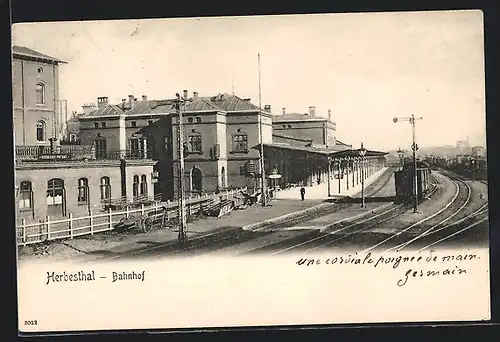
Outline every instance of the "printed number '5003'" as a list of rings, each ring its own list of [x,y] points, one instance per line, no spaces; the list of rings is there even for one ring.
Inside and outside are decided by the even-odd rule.
[[[27,325],[32,326],[37,325],[37,320],[26,320],[24,323],[24,325]]]

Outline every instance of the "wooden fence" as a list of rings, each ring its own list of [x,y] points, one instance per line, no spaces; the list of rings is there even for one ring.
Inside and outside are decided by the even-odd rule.
[[[53,221],[47,216],[45,220],[35,223],[27,224],[23,218],[21,224],[17,226],[17,245],[25,245],[60,239],[72,238],[85,235],[91,235],[101,232],[110,231],[114,229],[116,224],[123,219],[134,217],[138,217],[150,214],[162,213],[164,207],[167,211],[167,215],[168,219],[174,219],[178,217],[178,205],[177,201],[172,201],[162,202],[156,201],[151,205],[147,206],[142,204],[140,208],[132,209],[128,207],[120,211],[114,211],[110,208],[104,213],[101,212],[96,214],[91,211],[87,216],[75,217],[70,213],[68,218]],[[238,194],[247,190],[246,187],[232,190],[224,191],[218,194],[213,194],[186,198],[186,213],[188,218],[194,215],[199,214],[205,204],[222,199],[239,199]]]

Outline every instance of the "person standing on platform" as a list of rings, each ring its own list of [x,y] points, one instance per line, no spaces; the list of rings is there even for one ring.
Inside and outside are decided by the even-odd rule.
[[[302,186],[300,190],[301,200],[304,201],[305,197],[305,188],[303,187]]]

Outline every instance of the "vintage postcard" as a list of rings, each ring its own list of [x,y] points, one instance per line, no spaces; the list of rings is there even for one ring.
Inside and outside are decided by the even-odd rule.
[[[161,329],[356,323],[471,321],[490,320],[489,258],[483,17],[482,11],[403,12],[25,23],[13,25],[12,69],[15,154],[15,197],[17,221],[19,329],[22,333],[135,329]]]

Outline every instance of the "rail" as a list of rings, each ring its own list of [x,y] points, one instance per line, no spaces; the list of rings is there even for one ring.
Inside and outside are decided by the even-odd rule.
[[[123,210],[117,211],[113,211],[111,207],[107,208],[106,212],[93,213],[91,209],[89,215],[76,217],[69,213],[68,218],[57,220],[53,220],[49,217],[39,222],[27,224],[23,218],[17,228],[17,244],[23,246],[31,244],[55,240],[71,238],[114,230],[117,224],[124,219],[128,219],[134,216],[142,216],[159,213],[166,209],[168,219],[175,219],[178,215],[178,205],[176,201],[169,201],[165,202],[155,201],[150,205],[141,204],[139,208],[131,208],[127,205]],[[186,203],[186,207],[188,218],[200,213],[206,204],[221,200],[230,199],[238,199],[238,194],[248,191],[246,187],[206,195],[187,198]]]

